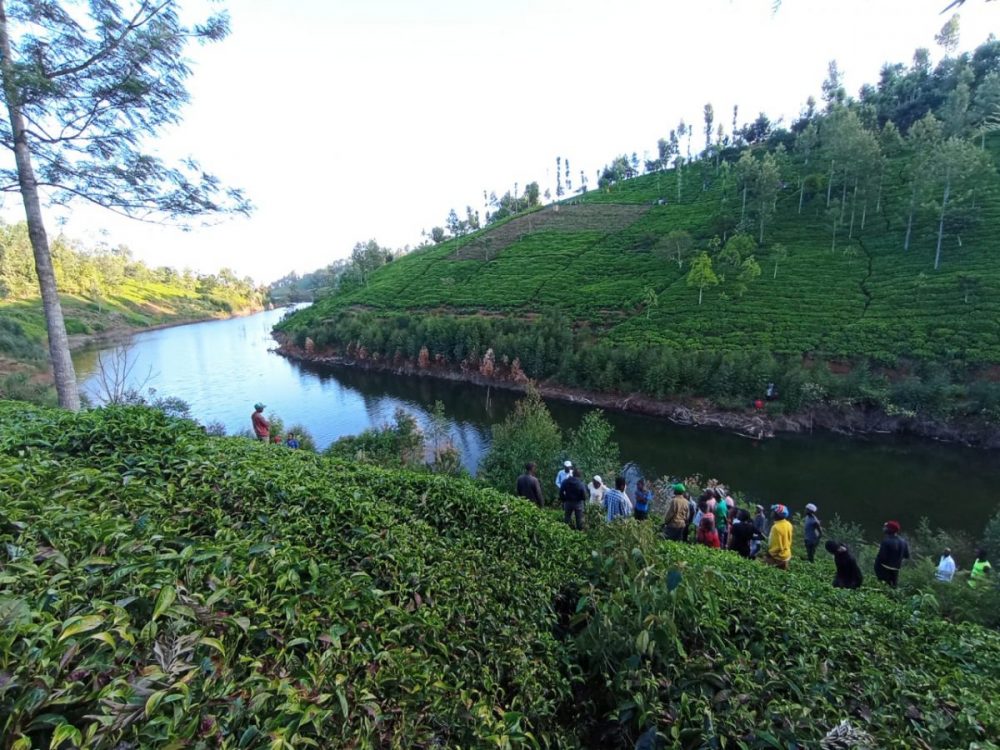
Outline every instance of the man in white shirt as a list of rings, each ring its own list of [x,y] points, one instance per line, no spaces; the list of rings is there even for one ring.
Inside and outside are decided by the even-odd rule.
[[[944,582],[952,582],[956,569],[956,565],[951,555],[951,549],[945,549],[942,555],[937,569],[936,576],[937,580]]]
[[[605,493],[607,489],[599,475],[595,475],[588,486],[590,502],[602,505]]]
[[[566,478],[572,475],[573,466],[572,461],[566,460],[563,465],[564,468],[559,471],[556,477],[555,483],[557,490],[561,489],[562,485]]]

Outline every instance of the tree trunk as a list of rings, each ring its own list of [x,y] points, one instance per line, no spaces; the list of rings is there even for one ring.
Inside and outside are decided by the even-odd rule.
[[[778,270],[778,261],[776,260],[775,262],[773,275],[772,279],[776,279]]]
[[[831,160],[830,178],[828,183],[828,187],[826,207],[829,208],[831,202],[832,190],[834,175],[834,169],[835,161]]]
[[[867,205],[868,201],[866,199],[863,205],[862,217],[861,218],[860,230],[863,232],[866,224],[867,210]]]
[[[42,215],[36,180],[33,170],[24,120],[20,107],[14,77],[4,0],[0,0],[0,72],[10,120],[19,183],[43,306],[49,343],[49,350],[54,380],[60,406],[73,411],[79,410],[80,402],[75,373],[70,353],[68,338],[57,290],[55,275]]]
[[[845,217],[846,211],[846,202],[847,180],[847,174],[845,169],[843,186],[842,190],[841,207],[839,222],[843,223]]]
[[[856,209],[856,204],[858,188],[857,180],[856,180],[853,192],[852,201],[852,211],[850,221],[849,240],[853,238],[853,229],[855,221]]]
[[[700,287],[699,290],[699,307],[702,303],[702,301],[703,291],[704,287]]]
[[[939,227],[934,267],[934,270],[938,270],[940,265],[943,236],[944,221],[945,219],[947,206],[950,194],[950,169],[946,176],[946,182],[939,221]]]
[[[879,186],[878,186],[876,207],[875,208],[875,212],[878,213],[881,211],[881,199],[883,187],[884,177],[884,169],[880,174]]]
[[[798,214],[802,213],[803,204],[804,200],[804,185],[805,177],[800,180],[800,195],[798,207]]]
[[[907,227],[904,243],[904,252],[908,252],[909,248],[912,228],[913,219],[916,205],[916,199],[917,189],[916,184],[914,184],[908,218]]]
[[[747,195],[747,186],[748,185],[744,184],[742,200],[741,217],[740,223],[743,224],[745,219],[745,215]]]

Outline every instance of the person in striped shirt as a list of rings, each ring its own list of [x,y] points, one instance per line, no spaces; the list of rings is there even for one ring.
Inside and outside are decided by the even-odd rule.
[[[632,503],[625,492],[626,485],[626,481],[624,477],[618,476],[615,481],[615,488],[606,490],[603,499],[603,507],[606,512],[606,520],[610,522],[617,518],[626,518],[632,515],[633,509]]]

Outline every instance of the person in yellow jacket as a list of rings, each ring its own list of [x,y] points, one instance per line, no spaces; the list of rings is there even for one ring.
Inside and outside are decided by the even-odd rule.
[[[765,563],[784,570],[788,570],[788,565],[792,555],[792,549],[793,527],[788,520],[789,512],[788,508],[780,503],[771,507],[772,515],[774,520],[769,535],[767,552],[761,558]]]
[[[989,578],[992,574],[992,567],[987,558],[986,550],[979,548],[976,552],[976,560],[973,564],[968,582],[969,586],[974,588],[978,588],[987,584]]]

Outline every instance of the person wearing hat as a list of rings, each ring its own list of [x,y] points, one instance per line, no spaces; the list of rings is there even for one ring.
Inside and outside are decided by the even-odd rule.
[[[956,570],[956,564],[951,554],[950,548],[945,548],[939,562],[936,572],[936,579],[942,582],[949,583],[953,580]]]
[[[555,483],[557,490],[561,490],[562,485],[565,480],[572,475],[573,465],[571,461],[567,460],[563,462],[563,468],[558,472],[555,481]]]
[[[254,406],[254,411],[251,416],[252,427],[256,438],[264,443],[269,442],[270,423],[265,418],[263,414],[265,407],[263,403],[258,402]]]
[[[897,521],[891,520],[884,524],[884,536],[875,559],[874,567],[876,577],[881,581],[894,588],[897,586],[899,573],[904,560],[910,557],[907,541],[899,536],[901,528]]]
[[[772,516],[774,520],[770,532],[767,552],[760,558],[767,564],[784,570],[788,569],[792,553],[793,528],[788,519],[790,514],[788,508],[780,503],[771,506]]]
[[[684,541],[686,527],[689,522],[689,505],[684,484],[673,484],[674,493],[673,498],[667,509],[664,521],[664,532],[667,539],[673,541]]]
[[[804,523],[804,540],[808,562],[814,562],[815,552],[818,546],[823,533],[821,522],[816,515],[817,505],[810,503],[805,506],[806,516]]]
[[[863,578],[862,574],[856,560],[849,551],[846,545],[829,539],[825,545],[826,550],[833,555],[836,567],[836,573],[833,583],[834,588],[843,588],[856,589],[861,587]]]
[[[601,476],[595,475],[592,479],[591,483],[588,485],[589,497],[590,502],[603,506],[603,502],[605,494],[608,489],[603,483]]]

